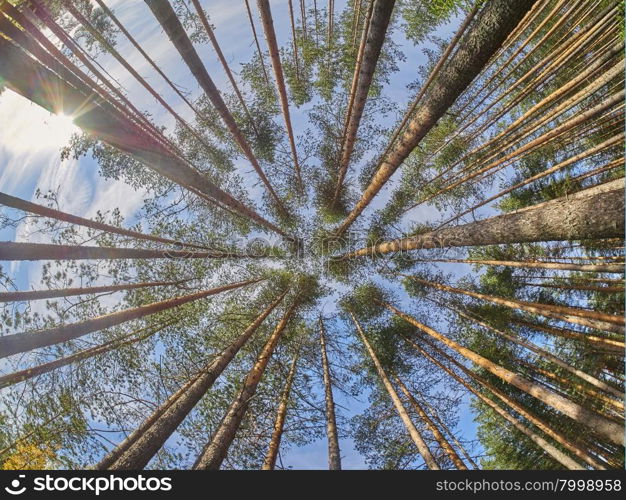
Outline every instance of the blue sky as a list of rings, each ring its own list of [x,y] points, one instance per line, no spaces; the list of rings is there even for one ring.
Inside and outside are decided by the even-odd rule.
[[[117,206],[128,221],[132,222],[142,203],[143,194],[120,181],[105,180],[97,176],[98,167],[91,158],[60,160],[59,151],[75,129],[67,118],[54,116],[10,91],[6,91],[0,97],[0,117],[12,117],[0,125],[0,191],[34,201],[35,190],[58,192],[60,209],[91,218],[100,210],[105,211]],[[144,2],[116,0],[106,2],[143,47],[173,81],[197,98],[202,92],[165,35],[161,31]],[[243,1],[216,0],[203,2],[223,51],[233,70],[237,73],[240,62],[249,61],[255,51]],[[414,95],[406,86],[418,77],[418,68],[426,61],[422,49],[403,39],[401,30],[396,30],[394,38],[406,56],[406,61],[398,61],[400,71],[393,76],[392,81],[383,92],[397,103],[401,113]],[[150,111],[157,122],[172,132],[174,120],[111,56],[103,55],[97,59],[121,84],[131,100],[140,109]],[[191,111],[121,35],[118,39],[118,49],[137,70],[186,119],[193,120]],[[327,463],[325,440],[283,454],[283,462],[296,468],[325,468]],[[15,279],[20,290],[38,287],[41,274],[41,263],[8,263],[5,268]],[[287,0],[272,0],[271,4],[279,43],[288,43],[290,35]],[[231,88],[210,46],[197,45],[198,51],[218,88]],[[35,242],[42,241],[39,235],[30,233],[28,224],[20,224],[15,231],[7,228],[1,232],[0,239]],[[350,441],[345,439],[341,442],[345,468],[363,468],[364,461],[354,450]],[[259,197],[262,188],[247,162],[241,159],[237,165],[245,177],[252,198]],[[307,127],[306,112],[312,107],[311,102],[298,110],[291,108],[296,135],[302,135]],[[393,179],[367,210],[365,216],[384,205],[394,185]],[[474,436],[474,427],[468,410],[464,414],[459,428],[465,437]],[[358,402],[337,393],[338,404],[351,409],[344,417],[363,408]],[[427,206],[410,216],[414,221],[427,220],[435,215],[435,209]],[[460,20],[454,19],[435,34],[442,38],[450,38]],[[337,13],[344,8],[346,2],[338,1],[335,8]],[[398,117],[390,116],[387,125]],[[257,17],[257,30],[262,31]]]

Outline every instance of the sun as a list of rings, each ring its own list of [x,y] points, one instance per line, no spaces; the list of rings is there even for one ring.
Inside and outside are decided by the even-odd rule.
[[[68,143],[72,135],[79,132],[79,128],[74,123],[74,116],[63,114],[51,114],[46,121],[46,129],[44,133],[47,134],[46,143],[62,146]]]

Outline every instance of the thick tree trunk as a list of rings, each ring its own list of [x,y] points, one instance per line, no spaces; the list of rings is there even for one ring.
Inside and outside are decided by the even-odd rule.
[[[435,439],[454,465],[459,470],[469,470],[463,462],[454,449],[431,418],[427,414],[413,395],[399,377],[394,372],[393,376],[397,384],[414,409],[432,433]]]
[[[214,382],[269,315],[283,300],[287,292],[284,292],[255,319],[238,338],[215,358],[189,382],[176,392],[151,415],[132,433],[106,456],[95,468],[99,469],[135,470],[144,468],[195,406],[211,387]]]
[[[0,337],[0,359],[5,357],[43,347],[69,341],[93,332],[101,330],[163,311],[171,309],[193,301],[223,292],[256,283],[262,280],[257,279],[227,285],[133,308],[126,309],[83,321],[47,329],[8,335]]]
[[[256,390],[274,350],[282,334],[298,306],[298,302],[296,300],[285,313],[266,342],[254,365],[246,377],[240,390],[228,409],[218,428],[193,465],[194,470],[215,470],[219,469],[228,452],[230,446],[241,423],[247,412],[251,398],[255,395]]]
[[[593,239],[624,237],[624,193],[622,180],[608,182],[600,189],[594,187],[570,195],[506,214],[467,224],[433,231],[413,237],[397,239],[347,253],[341,258],[349,258],[368,255],[373,256],[380,254],[412,250],[472,246],[480,246],[513,243]]]
[[[358,334],[372,360],[378,374],[393,403],[413,442],[430,470],[439,470],[440,468],[420,433],[411,420],[409,415],[400,398],[388,377],[377,356],[371,345],[367,339],[361,327],[354,314],[349,313],[355,325]]]
[[[278,234],[291,241],[296,240],[227,193],[219,188],[207,178],[187,165],[184,161],[175,157],[160,144],[149,137],[138,133],[124,120],[117,116],[110,115],[97,105],[96,95],[86,95],[74,89],[48,69],[30,58],[22,51],[0,37],[0,76],[7,87],[26,98],[38,104],[53,113],[74,116],[74,123],[85,132],[127,154],[147,167],[174,182],[211,201],[223,205],[263,227]]]
[[[320,334],[320,346],[325,398],[326,429],[328,445],[328,460],[329,470],[341,470],[341,459],[336,421],[335,406],[332,389],[332,380],[326,347],[325,330],[321,316],[319,320]]]
[[[476,389],[468,382],[416,344],[414,342],[410,342],[413,347],[431,362],[443,370],[464,387],[529,438],[554,459],[570,470],[583,470],[584,468],[570,457],[532,430],[524,425],[516,418],[484,394]],[[589,456],[586,452],[571,444],[565,439],[527,411],[520,405],[500,391],[496,390],[495,395],[510,407],[558,442],[577,454],[581,458],[585,457],[594,464],[599,470],[604,468]],[[461,370],[476,381],[474,372]],[[452,363],[454,360],[438,349],[437,351]],[[462,365],[454,363],[459,368],[464,369]],[[495,388],[485,386],[479,382],[483,386],[488,389]]]
[[[364,31],[364,39],[366,39],[363,51],[359,53],[353,81],[353,89],[349,103],[346,127],[343,138],[338,178],[333,201],[333,205],[337,203],[342,187],[357,137],[358,130],[362,117],[371,84],[394,7],[395,0],[374,0],[372,12],[368,22],[366,19],[367,32]]]
[[[508,299],[461,289],[421,279],[414,276],[406,275],[401,275],[425,286],[448,292],[460,294],[501,305],[512,309],[516,309],[531,313],[593,328],[619,333],[624,333],[624,321],[622,317],[594,311],[569,307],[521,301],[512,299]]]
[[[0,302],[7,302],[26,301],[48,299],[68,297],[78,295],[108,293],[151,287],[166,286],[175,286],[184,282],[182,281],[159,281],[155,282],[148,282],[99,286],[79,288],[56,289],[27,291],[5,292],[0,292]]]
[[[168,0],[145,0],[145,1],[186,64],[213,105],[236,142],[255,170],[279,209],[285,213],[288,212],[265,174],[247,141],[235,121],[227,106],[197,53]]]
[[[392,312],[409,323],[460,354],[472,362],[512,385],[525,392],[565,415],[595,431],[599,435],[618,445],[624,445],[624,430],[622,426],[595,413],[568,399],[526,379],[515,373],[499,365],[450,339],[399,310],[390,304],[383,304]]]
[[[506,0],[492,0],[485,5],[476,22],[461,43],[449,63],[441,72],[437,81],[433,82],[423,104],[416,112],[408,124],[397,145],[381,163],[365,191],[351,212],[336,231],[337,236],[342,234],[356,219],[406,158],[458,97],[480,72],[488,61],[535,2],[535,0],[521,0],[514,2]]]
[[[269,0],[257,0],[258,9],[260,14],[268,47],[274,73],[276,85],[287,132],[292,155],[297,182],[301,192],[305,192],[300,170],[292,125],[290,115],[287,92],[285,84],[281,60],[273,22]]]
[[[180,250],[156,250],[135,248],[98,247],[12,242],[0,242],[0,260],[16,261],[33,260],[74,260],[97,259],[204,259],[231,258],[254,258],[259,256],[217,251],[203,252]]]
[[[296,373],[299,353],[296,353],[286,380],[284,389],[281,395],[273,431],[271,437],[266,456],[261,470],[274,470],[280,447],[280,444],[283,433],[290,396],[291,390]]]

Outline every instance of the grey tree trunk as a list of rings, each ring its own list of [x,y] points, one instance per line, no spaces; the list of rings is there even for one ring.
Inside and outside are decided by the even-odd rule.
[[[328,444],[328,458],[329,470],[341,470],[341,459],[336,421],[335,406],[332,389],[332,380],[326,347],[325,330],[321,316],[319,320],[320,334],[320,345],[325,397],[326,428]]]

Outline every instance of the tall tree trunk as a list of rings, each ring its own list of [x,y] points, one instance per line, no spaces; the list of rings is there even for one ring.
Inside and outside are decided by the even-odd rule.
[[[257,0],[257,3],[262,22],[274,73],[276,85],[290,145],[293,160],[297,183],[301,192],[304,193],[304,187],[301,174],[290,115],[287,92],[285,84],[279,49],[276,37],[269,0]]]
[[[366,21],[367,31],[364,30],[363,38],[365,42],[363,52],[359,51],[353,82],[353,90],[351,90],[350,102],[347,111],[347,121],[342,140],[341,156],[337,181],[333,201],[334,206],[338,201],[357,137],[357,134],[381,50],[384,42],[394,6],[396,0],[373,0],[373,7],[370,17]]]
[[[547,405],[568,416],[579,423],[592,429],[601,436],[618,445],[623,445],[624,440],[623,427],[568,399],[526,379],[515,373],[468,349],[404,313],[388,303],[383,303],[389,310],[409,323],[463,356],[467,359],[508,383],[536,398]]]
[[[448,292],[460,294],[504,306],[513,309],[523,310],[523,311],[593,328],[619,333],[624,333],[623,321],[622,317],[599,312],[576,308],[508,299],[461,289],[425,280],[409,275],[401,275],[425,286]]]
[[[169,321],[155,328],[151,325],[140,329],[129,334],[101,345],[89,348],[59,359],[6,375],[0,376],[0,389],[15,384],[19,383],[68,365],[129,345],[142,341],[167,327],[176,323],[176,321]],[[137,335],[148,329],[148,333]]]
[[[410,403],[413,408],[429,429],[440,446],[454,465],[459,470],[469,470],[463,462],[454,449],[439,429],[433,420],[427,414],[413,395],[399,377],[394,372],[392,375],[402,392]]]
[[[579,285],[575,284],[567,285],[563,284],[537,283],[523,282],[518,284],[522,286],[545,288],[549,288],[561,290],[589,291],[596,293],[623,293],[625,290],[623,286],[605,286]]]
[[[247,117],[250,124],[258,137],[259,133],[254,120],[246,104],[242,94],[231,70],[208,20],[199,0],[191,0],[194,6],[202,24],[208,36],[222,66],[230,82]]]
[[[135,231],[117,227],[70,214],[48,207],[15,197],[0,192],[0,204],[9,207],[61,221],[111,233],[131,237],[137,239],[176,245],[179,246],[209,250],[208,247],[191,243],[185,243],[170,239],[146,234]]]
[[[328,444],[328,460],[329,470],[341,470],[341,459],[336,421],[335,406],[332,389],[332,380],[326,347],[325,330],[321,316],[319,320],[320,336],[320,346],[325,398],[326,429]]]
[[[249,0],[245,0],[245,3],[249,20],[251,27],[258,55],[266,84],[269,86],[270,84],[268,74],[266,69],[262,51],[259,42],[256,30],[252,13],[249,4]]]
[[[195,114],[199,114],[195,107],[184,93],[169,78],[146,52],[120,21],[115,14],[106,4],[103,0],[95,0],[99,7],[101,9],[105,12],[118,28],[151,66],[164,80],[169,86],[187,105]]]
[[[96,95],[86,95],[74,89],[48,69],[30,58],[23,52],[4,39],[0,38],[0,76],[7,87],[51,112],[74,117],[74,123],[85,132],[125,153],[154,171],[204,198],[223,205],[263,227],[278,234],[291,241],[295,239],[248,207],[215,185],[206,177],[189,166],[183,161],[173,156],[160,144],[148,137],[140,134],[121,118],[104,112],[97,104]]]
[[[284,213],[288,212],[265,174],[251,148],[238,126],[202,62],[168,0],[145,0],[145,1],[186,64],[213,105],[236,142],[255,170],[279,209]]]
[[[260,258],[263,256],[251,254],[242,254],[218,251],[202,252],[183,250],[157,250],[134,248],[100,247],[12,242],[0,242],[0,260],[22,261],[27,260],[74,260],[97,259],[172,259],[176,258],[189,259],[250,258]]]
[[[492,245],[510,243],[595,239],[623,237],[624,231],[624,202],[623,181],[617,180],[606,183],[602,189],[591,188],[560,198],[523,209],[471,223],[433,231],[413,237],[404,238],[381,243],[344,254],[342,258],[362,256],[421,249]]]
[[[516,261],[502,260],[456,259],[428,259],[423,262],[434,262],[457,263],[510,267],[531,268],[585,272],[612,273],[624,274],[624,266],[620,264],[584,264],[564,263],[550,262],[531,260],[520,260]]]
[[[430,470],[439,470],[440,468],[420,433],[411,420],[409,415],[400,398],[388,377],[377,356],[371,345],[367,339],[359,323],[353,313],[349,313],[355,325],[358,334],[372,360],[378,374],[393,403],[413,442]]]
[[[298,306],[297,298],[283,316],[265,344],[254,365],[246,377],[241,389],[229,407],[218,428],[200,454],[192,468],[196,470],[215,470],[219,469],[228,452],[230,446],[241,423],[247,412],[251,398],[255,395],[256,390],[274,350],[282,334]]]
[[[457,447],[462,453],[469,464],[476,470],[480,469],[480,468],[456,436],[455,434],[438,415],[437,410],[431,405],[422,397],[424,403],[430,411],[432,416],[438,423],[441,427],[448,435],[453,440]]]
[[[547,360],[583,380],[589,384],[606,392],[621,400],[624,396],[623,391],[620,391],[603,381],[565,362],[550,352],[523,338],[504,332],[473,316],[455,308],[451,307],[448,308],[461,316],[493,332],[499,336],[525,348]]]
[[[98,469],[123,469],[134,470],[144,468],[152,458],[183,421],[190,412],[211,387],[214,382],[269,315],[283,300],[287,292],[284,292],[259,315],[244,331],[239,337],[215,358],[187,384],[173,394],[134,431],[129,436],[106,455],[96,467]]]
[[[435,358],[414,342],[410,342],[412,346],[431,362],[443,370],[454,379],[517,429],[528,437],[549,455],[570,470],[580,470],[585,469],[570,457],[535,432],[524,425],[516,418],[484,394],[476,389],[468,382]],[[535,418],[520,405],[500,391],[496,390],[495,395],[505,403],[508,407],[512,408],[551,437],[561,444],[566,446],[570,451],[575,451],[580,458],[586,457],[593,462],[595,467],[600,469],[604,468],[594,460],[584,451],[573,445],[566,439],[536,418]],[[463,370],[470,378],[474,378],[474,372]],[[458,368],[465,368],[460,365],[454,363]],[[482,385],[487,389],[496,388]],[[438,350],[439,354],[446,355],[442,351]],[[446,357],[451,363],[454,359]]]
[[[256,283],[262,280],[256,279],[231,284],[169,299],[133,308],[122,310],[79,322],[46,329],[9,335],[0,337],[0,359],[5,357],[43,347],[69,341],[93,332],[101,330],[177,307],[190,302],[223,292]]]
[[[290,396],[291,390],[296,373],[299,351],[294,357],[291,367],[286,380],[284,389],[281,395],[273,431],[271,437],[266,456],[261,470],[274,470],[279,450],[285,422]]]
[[[576,340],[590,345],[599,348],[607,349],[623,355],[626,346],[623,341],[607,338],[567,329],[553,327],[543,324],[539,324],[527,321],[520,318],[513,317],[512,321],[515,323],[525,327],[550,334],[556,336]]]
[[[177,286],[185,281],[156,281],[154,282],[148,282],[124,284],[76,288],[23,291],[9,292],[0,292],[0,302],[6,302],[27,301],[58,298],[89,294],[111,293],[119,291],[123,291],[150,287],[169,286]]]
[[[296,30],[296,23],[294,15],[293,8],[292,0],[288,0],[289,11],[290,15],[291,26],[292,36],[292,42],[294,54],[295,74],[297,83],[300,81],[300,74],[298,52],[298,48]]]
[[[480,72],[490,58],[535,2],[535,0],[523,0],[512,2],[505,0],[492,0],[485,5],[476,22],[459,45],[457,51],[447,65],[440,73],[439,78],[432,84],[423,104],[416,112],[399,140],[398,144],[380,164],[368,186],[351,212],[336,231],[337,236],[345,232],[366,207],[426,134],[437,122],[458,97]]]

